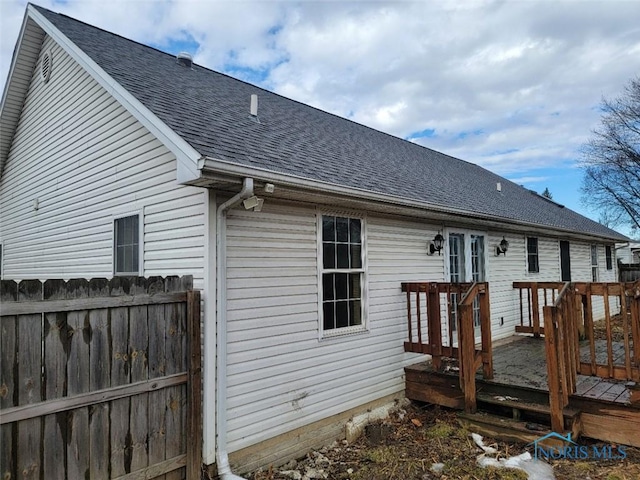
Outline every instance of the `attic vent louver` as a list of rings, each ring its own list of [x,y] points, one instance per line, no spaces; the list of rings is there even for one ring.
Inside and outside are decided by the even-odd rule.
[[[189,53],[185,52],[180,52],[177,56],[177,63],[187,68],[191,68],[193,63],[192,57]]]
[[[44,54],[42,58],[40,72],[41,77],[44,83],[48,82],[51,74],[52,64],[52,59],[51,52],[47,50]]]

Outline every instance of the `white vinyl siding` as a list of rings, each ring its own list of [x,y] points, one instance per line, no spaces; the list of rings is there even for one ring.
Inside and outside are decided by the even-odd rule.
[[[369,290],[368,332],[320,339],[318,318],[317,217],[323,212],[295,205],[266,202],[261,213],[237,209],[230,210],[227,222],[228,278],[229,389],[228,434],[230,451],[235,451],[291,430],[397,392],[404,390],[403,367],[409,362],[423,360],[422,356],[404,353],[403,343],[406,337],[406,296],[401,292],[400,282],[414,280],[443,280],[443,257],[427,256],[426,243],[438,230],[421,224],[367,217],[367,270]]]
[[[488,279],[490,290],[492,329],[493,338],[503,338],[513,335],[515,326],[520,324],[520,307],[518,290],[513,288],[513,282],[520,281],[536,281],[540,282],[549,281],[557,282],[560,278],[559,251],[558,240],[545,237],[538,237],[538,257],[539,273],[528,272],[527,247],[526,236],[499,232],[491,232],[489,238],[489,247],[493,253],[504,235],[510,244],[509,249],[505,255],[496,256],[490,255],[488,265]],[[528,314],[526,308],[526,296],[523,296],[525,319]]]
[[[591,244],[579,242],[571,242],[572,280],[578,282],[591,282],[593,273],[592,267]],[[617,282],[617,273],[615,269],[607,271],[605,263],[600,259],[604,258],[604,244],[595,244],[598,258],[597,274],[599,282]],[[592,303],[593,315],[595,320],[603,318],[605,313],[604,306],[603,297],[594,297]],[[612,315],[619,312],[619,303],[615,297],[610,300],[610,311]]]
[[[51,49],[54,61],[49,82],[44,86],[37,69],[34,73],[0,184],[0,228],[5,249],[4,274],[6,279],[108,277],[113,275],[113,240],[114,218],[140,211],[144,249],[143,275],[174,275],[193,274],[196,287],[202,288],[204,241],[204,190],[176,184],[176,159],[171,153],[100,86],[50,38],[46,37],[41,50]],[[33,208],[37,198],[38,210]]]

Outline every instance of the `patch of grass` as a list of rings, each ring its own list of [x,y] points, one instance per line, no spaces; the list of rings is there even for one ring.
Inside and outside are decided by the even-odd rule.
[[[506,468],[502,468],[498,469],[493,467],[488,467],[484,468],[479,466],[474,460],[469,462],[459,462],[455,461],[446,463],[443,473],[447,479],[466,479],[489,480],[527,480],[528,476],[526,472],[518,469]]]
[[[428,472],[431,465],[429,461],[409,456],[406,451],[402,446],[384,446],[380,447],[372,448],[363,453],[357,469],[349,476],[350,480],[369,480],[408,479],[419,478],[427,472]]]
[[[425,431],[425,438],[447,438],[453,436],[456,431],[455,427],[447,423],[443,422],[436,422],[436,424],[432,426]]]

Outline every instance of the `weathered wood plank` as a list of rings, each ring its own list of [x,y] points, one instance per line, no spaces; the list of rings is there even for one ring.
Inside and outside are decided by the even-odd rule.
[[[89,344],[91,337],[91,327],[89,321],[89,312],[85,310],[69,312],[67,318],[70,336],[69,356],[67,367],[67,387],[68,395],[75,395],[90,392],[90,383]],[[89,407],[82,407],[69,412],[68,421],[67,473],[69,478],[86,478],[89,474],[89,451],[87,447],[90,443],[89,432]],[[88,280],[81,279],[67,281],[67,297],[78,298],[88,298],[89,286]]]
[[[89,347],[90,351],[89,359],[90,369],[90,391],[101,390],[110,387],[110,370],[111,364],[110,360],[109,329],[108,321],[109,315],[108,309],[90,309],[89,314],[89,325],[91,330]],[[109,403],[103,402],[92,405],[89,409],[89,440],[90,450],[89,467],[90,479],[109,479],[109,460],[110,456],[109,435]],[[95,298],[108,295],[108,279],[92,279],[89,283],[89,298]]]
[[[593,387],[582,395],[582,396],[590,398],[600,399],[605,392],[611,388],[611,384],[607,382],[600,382]]]
[[[575,394],[580,396],[584,394],[596,385],[603,381],[599,377],[587,376],[582,376],[580,380],[577,384]]]
[[[66,374],[67,354],[69,347],[69,339],[66,314],[62,313],[48,313],[44,315],[45,340],[44,353],[45,391],[44,400],[48,401],[66,396]],[[66,433],[67,417],[66,412],[58,412],[44,416],[43,459],[44,472],[51,478],[65,478],[66,440]],[[43,296],[44,300],[66,299],[66,283],[62,280],[48,280],[44,283]]]
[[[406,293],[407,317],[407,321],[408,341],[410,345],[413,343],[412,324],[412,313],[411,294],[411,290],[410,286],[407,286]]]
[[[532,322],[533,332],[535,337],[540,337],[540,318],[539,297],[538,284],[534,281],[531,286],[532,310]]]
[[[15,383],[17,379],[18,366],[17,359],[17,317],[3,317],[0,323],[0,408],[4,413],[5,409],[18,405],[17,389]],[[16,468],[15,447],[13,441],[16,425],[10,424],[0,426],[0,478],[7,479],[17,478]],[[18,284],[14,281],[0,280],[0,301],[4,304],[17,301]]]
[[[166,460],[166,401],[167,395],[166,388],[149,394],[148,403],[154,407],[148,412],[149,428],[149,464],[155,464]],[[164,306],[152,305],[148,307],[149,331],[149,348],[148,352],[149,372],[150,379],[164,376],[166,372],[166,358],[165,354],[166,344],[165,337],[166,327],[165,310]],[[164,288],[164,282],[162,282],[162,288]],[[164,476],[159,479],[164,480]]]
[[[606,391],[600,395],[599,399],[601,400],[615,402],[619,396],[620,397],[627,389],[625,385],[620,383],[612,383]]]
[[[412,400],[458,409],[464,409],[464,395],[459,388],[451,388],[446,386],[425,384],[418,382],[407,381],[405,387],[405,393],[406,397]]]
[[[166,393],[167,404],[166,413],[166,434],[165,441],[167,457],[173,457],[186,452],[186,440],[185,436],[186,428],[186,418],[187,392],[186,385],[167,388]],[[181,480],[183,476],[181,472],[171,472],[166,475],[166,480]]]
[[[163,477],[160,476],[166,473],[172,472],[185,466],[186,462],[186,454],[180,455],[155,464],[147,468],[121,476],[112,479],[115,480],[147,480],[151,479],[156,480]]]
[[[483,359],[483,377],[486,379],[492,379],[494,375],[493,360],[493,353],[491,327],[490,300],[489,286],[487,283],[484,294],[480,296],[480,308],[481,330],[481,335]]]
[[[200,475],[202,463],[202,374],[201,361],[202,357],[201,346],[201,299],[199,291],[189,291],[187,295],[187,322],[188,368],[187,401],[186,443],[187,452],[186,479],[197,479]]]
[[[625,368],[627,372],[627,378],[632,378],[631,363],[631,359],[632,355],[630,341],[630,333],[629,317],[627,313],[627,304],[626,297],[623,292],[621,296],[620,294],[621,310],[620,314],[623,325],[623,332],[624,356],[624,360]]]
[[[468,413],[475,413],[476,409],[476,398],[475,375],[474,363],[475,359],[475,335],[473,321],[473,308],[471,304],[459,304],[459,314],[460,318],[458,335],[459,347],[459,361],[461,369],[461,386],[463,390],[465,398],[465,411]]]
[[[610,378],[618,380],[628,380],[626,367],[620,366],[614,366],[612,375],[608,365],[597,364],[595,370],[592,370],[591,364],[583,362],[580,365],[580,369],[579,373],[582,375],[596,375],[602,378]],[[640,367],[631,366],[631,379],[635,381],[640,381]]]
[[[433,365],[438,370],[441,366],[441,358],[443,354],[442,349],[442,325],[440,303],[440,295],[435,287],[430,287],[427,296],[428,337],[428,341],[431,348]]]
[[[148,344],[149,332],[148,327],[147,306],[130,308],[129,321],[129,353],[131,361],[131,381],[136,382],[148,380]],[[148,394],[142,394],[131,397],[129,428],[132,449],[130,471],[136,471],[144,468],[149,465],[147,446],[148,424],[148,418],[147,413],[149,409],[154,409],[153,405],[148,407]]]
[[[111,387],[126,387],[130,382],[130,366],[128,349],[129,337],[128,308],[111,308],[110,313],[111,347]],[[125,466],[125,453],[129,453],[127,449],[127,440],[129,428],[130,399],[127,397],[113,400],[110,406],[110,465],[112,478],[127,473]]]
[[[166,429],[165,445],[166,445],[166,457],[173,457],[186,452],[185,432],[186,424],[185,408],[186,404],[186,388],[182,386],[167,388]],[[178,373],[186,370],[186,352],[184,348],[186,317],[186,309],[184,304],[169,304],[165,306],[166,325],[167,329],[165,335],[166,341],[167,373]],[[181,476],[180,472],[173,472],[166,475],[167,480],[179,480]],[[167,286],[167,288],[177,288],[176,284]]]
[[[556,336],[557,308],[548,306],[543,308],[545,335],[545,343],[547,355],[547,370],[549,394],[549,401],[551,412],[551,425],[553,430],[560,432],[564,427],[564,423],[562,411],[564,405],[561,400],[560,381],[558,374],[559,367],[556,340]]]
[[[37,403],[42,401],[42,344],[43,338],[42,317],[39,313],[35,315],[22,315],[18,317],[18,404],[23,405]],[[40,454],[41,448],[42,422],[40,418],[21,421],[17,426],[17,472],[20,478],[39,480],[42,468]],[[18,300],[33,300],[42,298],[42,282],[35,280],[26,280],[21,282],[18,287]]]
[[[76,395],[30,405],[19,406],[2,410],[0,421],[2,425],[63,411],[86,407],[96,403],[107,402],[139,394],[151,392],[187,383],[187,373],[180,373],[150,380],[108,388],[103,390]]]
[[[622,411],[616,412],[611,412],[602,414],[582,413],[581,418],[583,429],[583,434],[589,437],[606,441],[619,443],[625,445],[640,447],[640,435],[637,434],[640,430],[640,414],[636,411],[630,411],[626,412]]]
[[[172,303],[181,303],[186,301],[186,292],[170,292],[168,293],[160,293],[153,295],[144,294],[115,296],[90,299],[86,298],[79,298],[63,300],[47,301],[26,301],[13,303],[9,303],[0,305],[0,316],[23,315],[42,313],[68,312],[85,310],[97,308],[111,308]]]

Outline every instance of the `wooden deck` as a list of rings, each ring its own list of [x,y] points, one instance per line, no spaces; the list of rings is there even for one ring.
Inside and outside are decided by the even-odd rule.
[[[549,402],[545,348],[545,339],[516,336],[493,347],[494,378],[490,379],[483,378],[480,374],[476,375],[479,409],[490,403],[502,403],[506,410],[513,408],[515,412],[520,404],[523,410],[539,414],[535,420],[542,421]],[[576,393],[570,396],[568,405],[565,409],[565,415],[570,411],[579,412],[579,429],[582,435],[600,440],[636,446],[640,447],[640,386],[635,382],[601,378],[594,376],[577,375]],[[429,361],[406,367],[406,394],[409,399],[460,409],[464,409],[464,396],[459,384],[457,359],[443,359],[441,367],[437,372]],[[589,349],[589,345],[583,345],[580,350]]]
[[[506,343],[494,348],[494,382],[530,388],[547,391],[545,343],[544,338],[522,337],[516,337],[509,339]],[[575,396],[591,398],[619,403],[629,403],[631,389],[637,383],[596,377],[592,376],[578,375]],[[598,359],[603,358],[602,363],[606,362],[606,342],[597,341],[596,346],[596,355]],[[581,347],[581,357],[587,362],[589,345],[585,342]],[[614,343],[614,350],[616,357],[624,355],[624,350],[620,344]]]

